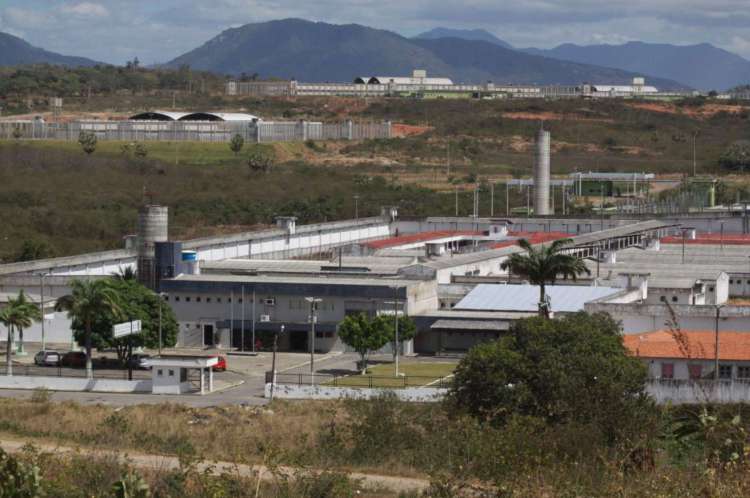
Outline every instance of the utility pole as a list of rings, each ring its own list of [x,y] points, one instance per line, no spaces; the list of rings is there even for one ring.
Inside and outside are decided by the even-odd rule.
[[[696,141],[698,133],[697,129],[696,131],[693,132],[693,177],[697,176],[697,170],[696,151]]]
[[[322,299],[313,297],[306,297],[305,299],[310,305],[310,320],[311,324],[310,339],[310,364],[311,384],[315,383],[314,382],[314,362],[315,340],[315,327],[317,319],[316,313],[317,309],[317,304],[323,301]]]
[[[714,377],[714,381],[719,381],[719,327],[720,311],[723,305],[716,305],[715,324],[715,346]]]
[[[273,347],[272,358],[272,375],[270,393],[269,399],[273,400],[274,393],[274,389],[277,379],[276,362],[276,358],[278,339],[279,335],[284,332],[285,326],[282,324],[279,331],[274,333]]]
[[[358,201],[360,197],[358,194],[356,194],[354,195],[355,207],[355,220],[359,221],[358,220],[359,216],[358,215]]]
[[[45,323],[44,300],[44,278],[50,274],[42,273],[38,276],[40,276],[40,301],[41,323],[41,333],[42,351],[46,351],[46,344]]]
[[[446,172],[446,179],[451,176],[450,175],[450,142],[448,142],[447,145],[447,153]]]
[[[240,297],[241,303],[241,341],[240,350],[244,352],[244,347],[245,325],[245,301],[244,284],[241,287],[241,299]],[[232,340],[230,336],[230,345]]]
[[[162,317],[162,309],[164,297],[168,295],[165,293],[159,293],[159,311],[158,320],[159,318],[158,325],[158,355],[161,356],[163,343],[162,342],[162,332],[163,328],[162,326],[163,322]]]
[[[494,182],[492,182],[491,185],[491,204],[490,208],[491,214],[490,212],[491,217],[494,217]]]
[[[458,186],[455,186],[455,215],[457,218],[459,214],[458,197]]]
[[[395,376],[398,377],[399,375],[399,355],[400,351],[399,330],[398,303],[398,287],[394,287],[394,312],[395,342],[395,349],[394,353],[395,359]]]

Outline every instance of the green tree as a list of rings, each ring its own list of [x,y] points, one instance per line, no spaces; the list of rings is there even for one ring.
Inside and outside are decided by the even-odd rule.
[[[73,330],[82,332],[86,355],[86,366],[88,378],[93,378],[93,371],[91,354],[92,346],[92,337],[95,325],[102,316],[110,314],[120,316],[120,298],[118,292],[112,284],[113,280],[109,279],[101,279],[88,281],[76,280],[71,281],[71,293],[61,297],[57,300],[56,311],[66,311],[73,322]]]
[[[137,279],[137,274],[135,269],[131,265],[126,267],[120,267],[117,271],[110,274],[111,277],[117,280],[128,281],[133,281]]]
[[[95,348],[115,348],[118,358],[123,363],[127,363],[132,348],[143,347],[154,349],[159,346],[159,315],[161,306],[162,340],[162,345],[166,347],[172,347],[176,344],[178,329],[176,318],[171,308],[163,302],[159,295],[133,279],[123,279],[117,276],[111,278],[109,285],[116,293],[118,297],[118,310],[107,310],[98,314],[92,322],[91,343]],[[120,338],[113,338],[113,326],[117,323],[132,320],[141,320],[142,329],[140,333]],[[72,325],[76,340],[85,339],[85,323],[75,319]]]
[[[0,449],[0,497],[5,498],[37,498],[43,496],[43,493],[39,470],[36,466],[23,463],[13,456]]]
[[[550,320],[538,317],[521,320],[514,324],[507,335],[496,341],[479,345],[471,349],[458,365],[448,403],[457,411],[464,411],[483,420],[502,422],[511,415],[538,416],[551,424],[571,422],[593,424],[601,429],[603,434],[614,435],[627,428],[626,416],[634,416],[649,402],[643,390],[648,372],[642,362],[628,354],[622,343],[619,324],[605,313],[591,315],[581,312],[560,319]]]
[[[44,240],[36,238],[31,239],[25,239],[22,243],[21,247],[16,257],[16,261],[29,261],[46,258],[54,256],[54,251],[50,245]]]
[[[235,155],[235,156],[239,154],[244,146],[244,138],[239,134],[235,134],[231,139],[229,145],[230,149]]]
[[[276,159],[274,151],[266,146],[256,145],[250,149],[247,161],[249,168],[254,172],[258,172],[269,173],[273,167]]]
[[[719,165],[723,168],[731,170],[737,170],[744,172],[750,165],[750,140],[738,140],[731,144],[721,155],[719,161]]]
[[[543,245],[537,250],[527,239],[520,239],[519,244],[527,253],[514,253],[501,264],[501,268],[528,280],[532,284],[539,286],[539,312],[541,316],[549,317],[550,310],[546,295],[546,285],[555,283],[558,278],[576,280],[581,273],[591,274],[581,258],[575,255],[567,254],[562,252],[573,239],[560,239],[553,242],[549,245]]]
[[[97,143],[97,139],[96,135],[92,132],[81,131],[79,134],[78,142],[84,152],[88,155],[92,154],[96,149]]]
[[[12,375],[12,353],[14,334],[17,329],[19,333],[19,352],[23,351],[23,330],[31,326],[33,322],[41,320],[41,313],[39,307],[28,300],[23,290],[21,290],[16,299],[10,299],[7,305],[0,313],[0,322],[5,326],[7,331],[6,352],[6,375]]]
[[[366,371],[368,358],[370,353],[379,349],[386,345],[392,339],[393,333],[392,320],[385,316],[380,316],[370,319],[366,313],[359,313],[345,317],[339,326],[338,335],[344,343],[354,349],[360,356],[360,365],[363,375]]]

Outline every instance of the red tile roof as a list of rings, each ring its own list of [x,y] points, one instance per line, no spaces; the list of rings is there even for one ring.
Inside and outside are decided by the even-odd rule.
[[[685,244],[708,245],[720,245],[722,242],[726,245],[750,245],[750,235],[734,234],[725,234],[723,235],[715,233],[698,233],[695,239],[685,238]],[[661,238],[661,242],[667,244],[682,244],[683,240],[682,236],[670,236]]]
[[[715,332],[706,330],[692,330],[675,333],[663,330],[648,333],[623,336],[623,343],[630,353],[635,356],[647,358],[715,359]],[[750,331],[719,331],[719,355],[721,360],[750,361]]]
[[[561,232],[522,232],[512,231],[507,234],[512,237],[516,237],[520,239],[525,239],[534,244],[549,242],[556,240],[570,237],[569,234]],[[493,250],[505,247],[509,247],[517,244],[517,240],[504,240],[492,245]]]
[[[380,249],[398,246],[420,242],[426,242],[437,239],[462,236],[481,236],[484,232],[468,231],[434,231],[430,232],[423,232],[412,234],[404,235],[368,242],[362,245],[372,249]]]

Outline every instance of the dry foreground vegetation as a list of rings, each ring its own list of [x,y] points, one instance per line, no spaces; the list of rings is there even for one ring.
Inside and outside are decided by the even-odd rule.
[[[702,444],[688,444],[664,435],[654,449],[642,445],[644,434],[633,433],[633,438],[609,448],[596,427],[579,424],[550,427],[533,418],[518,417],[499,428],[456,415],[441,405],[403,404],[387,398],[372,402],[275,402],[267,408],[233,407],[194,409],[170,404],[117,408],[49,402],[45,393],[38,393],[29,401],[5,399],[0,402],[0,437],[4,441],[25,441],[26,449],[15,455],[20,461],[36,467],[47,496],[66,497],[93,496],[147,496],[143,494],[118,494],[111,485],[119,481],[147,483],[152,496],[241,497],[462,496],[622,496],[727,497],[746,496],[750,489],[746,456],[725,457],[726,450],[736,451],[737,438],[745,437],[739,448],[747,452],[745,428],[714,424]],[[350,472],[403,477],[406,484],[424,480],[423,490],[395,492],[351,477]],[[198,464],[202,460],[264,465],[269,469],[262,480],[225,466],[220,473]],[[177,468],[137,465],[136,455],[174,455],[180,460]],[[687,419],[691,409],[667,410],[662,422]],[[738,413],[747,417],[748,409],[723,408],[722,418]],[[65,454],[51,450],[58,444],[63,447],[79,447],[82,451]],[[96,448],[99,452],[93,455],[84,449]]]

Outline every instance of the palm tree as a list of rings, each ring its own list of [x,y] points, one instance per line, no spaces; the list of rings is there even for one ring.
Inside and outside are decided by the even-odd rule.
[[[501,264],[501,268],[526,279],[531,283],[539,286],[540,293],[539,302],[539,315],[548,318],[550,310],[546,298],[546,285],[555,283],[558,278],[576,280],[581,273],[591,274],[584,262],[580,257],[562,252],[566,245],[572,243],[572,239],[560,239],[553,242],[549,245],[543,245],[537,250],[527,239],[521,239],[517,244],[527,252],[513,254]]]
[[[106,313],[120,313],[119,296],[117,292],[106,279],[89,281],[75,280],[71,282],[71,293],[58,299],[55,307],[56,311],[67,311],[69,317],[75,322],[83,326],[86,355],[86,366],[88,378],[93,378],[93,373],[91,353],[92,346],[91,342],[92,326],[97,317]]]
[[[9,301],[10,306],[15,308],[18,319],[15,327],[19,333],[19,343],[17,353],[24,353],[24,347],[23,330],[31,326],[35,322],[42,320],[42,315],[39,307],[27,299],[27,296],[23,290],[21,290],[17,298]]]
[[[136,280],[137,276],[136,271],[131,265],[126,267],[121,267],[116,271],[111,273],[110,276],[118,280],[125,281],[129,281]]]
[[[0,322],[6,327],[8,335],[6,343],[6,375],[12,375],[12,346],[14,333],[16,329],[19,331],[19,337],[22,349],[23,337],[23,329],[31,326],[33,322],[41,319],[41,313],[38,307],[29,301],[27,299],[23,289],[16,299],[10,299],[7,306],[0,313]]]

